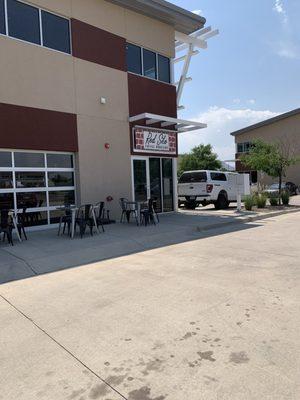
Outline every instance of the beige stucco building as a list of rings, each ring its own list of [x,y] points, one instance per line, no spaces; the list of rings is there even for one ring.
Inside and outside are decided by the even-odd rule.
[[[283,146],[285,150],[290,152],[290,155],[300,159],[300,109],[296,109],[261,122],[231,133],[235,137],[236,151],[236,169],[240,172],[249,172],[251,176],[251,180],[254,184],[259,183],[263,185],[269,185],[277,180],[257,171],[249,171],[249,169],[238,160],[243,154],[247,153],[252,142],[256,139],[260,139],[266,142],[273,143],[279,142]],[[290,167],[287,172],[286,177],[284,177],[284,182],[291,182],[299,186],[300,184],[300,162],[295,165]]]
[[[153,196],[157,199],[158,211],[167,212],[176,209],[176,168],[178,128],[190,125],[177,120],[177,92],[172,73],[172,60],[175,55],[175,33],[187,36],[204,27],[205,19],[165,1],[84,0],[34,0],[30,1],[0,0],[0,208],[17,209],[25,205],[29,212],[39,216],[37,223],[41,225],[56,223],[58,214],[57,207],[65,203],[96,203],[104,200],[114,219],[119,216],[119,198],[124,197],[134,200],[145,200]],[[150,115],[159,116],[156,120]]]

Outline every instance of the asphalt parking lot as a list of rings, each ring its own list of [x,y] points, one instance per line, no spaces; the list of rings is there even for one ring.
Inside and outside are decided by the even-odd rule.
[[[188,240],[127,255],[12,282],[0,285],[1,328],[0,333],[0,400],[62,400],[117,399],[140,400],[242,400],[298,400],[300,396],[299,374],[300,370],[299,307],[300,213],[295,213],[243,225],[238,228],[226,227],[192,236]]]

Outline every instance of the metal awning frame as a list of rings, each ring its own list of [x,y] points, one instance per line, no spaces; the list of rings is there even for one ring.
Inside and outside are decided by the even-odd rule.
[[[207,125],[203,123],[186,120],[180,119],[164,116],[148,113],[143,113],[138,115],[130,117],[128,122],[133,123],[139,121],[146,120],[146,125],[149,126],[159,123],[161,124],[161,128],[166,128],[171,126],[175,126],[175,130],[179,133],[184,133],[193,131],[207,128]]]
[[[176,58],[172,61],[173,65],[173,71],[175,63],[183,62],[182,72],[179,81],[175,84],[177,87],[177,105],[178,109],[182,109],[185,107],[181,105],[181,101],[184,87],[187,82],[192,81],[192,77],[188,77],[188,74],[192,58],[194,56],[200,53],[200,49],[208,49],[207,40],[219,34],[219,30],[213,30],[209,25],[209,27],[201,29],[197,31],[190,35],[185,34],[180,32],[175,32],[175,42]],[[180,55],[182,51],[186,51],[186,54]]]

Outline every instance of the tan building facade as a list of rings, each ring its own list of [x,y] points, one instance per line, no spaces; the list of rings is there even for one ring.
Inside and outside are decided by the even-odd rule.
[[[249,148],[254,140],[259,139],[269,143],[280,143],[287,151],[288,147],[291,155],[300,159],[300,109],[295,109],[295,110],[279,115],[275,117],[232,133],[235,139],[236,149],[236,160],[249,151]],[[257,171],[251,171],[244,165],[240,161],[236,161],[236,170],[240,172],[249,172],[251,176],[251,180],[253,184],[259,183],[264,186],[275,182],[277,180]],[[284,179],[285,182],[291,182],[299,186],[300,184],[300,163],[297,164],[289,168]]]
[[[140,200],[154,196],[158,198],[159,211],[164,212],[175,210],[174,202],[177,147],[175,153],[169,150],[177,144],[177,133],[173,126],[164,129],[161,124],[155,124],[150,130],[145,120],[137,120],[133,123],[129,122],[129,118],[146,113],[177,119],[176,88],[172,80],[171,60],[175,54],[175,29],[187,35],[204,26],[205,19],[163,1],[160,11],[151,0],[140,2],[97,0],[36,0],[30,1],[0,0],[0,207],[17,209],[24,205],[35,215],[39,215],[41,225],[57,222],[57,206],[66,203],[96,203],[104,200],[115,218],[119,215],[119,197]],[[143,138],[146,147],[141,148],[135,137],[135,127],[144,127]]]

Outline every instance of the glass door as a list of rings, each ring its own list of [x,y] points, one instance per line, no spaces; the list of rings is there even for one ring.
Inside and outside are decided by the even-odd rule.
[[[133,172],[134,196],[135,201],[144,202],[151,198],[156,201],[156,212],[169,212],[174,211],[174,201],[173,162],[171,158],[145,157],[137,157],[132,160]]]
[[[134,193],[135,201],[142,202],[147,200],[149,196],[148,195],[148,179],[147,174],[148,176],[147,170],[148,172],[147,163],[147,159],[134,159],[133,162],[133,167],[134,189]]]

